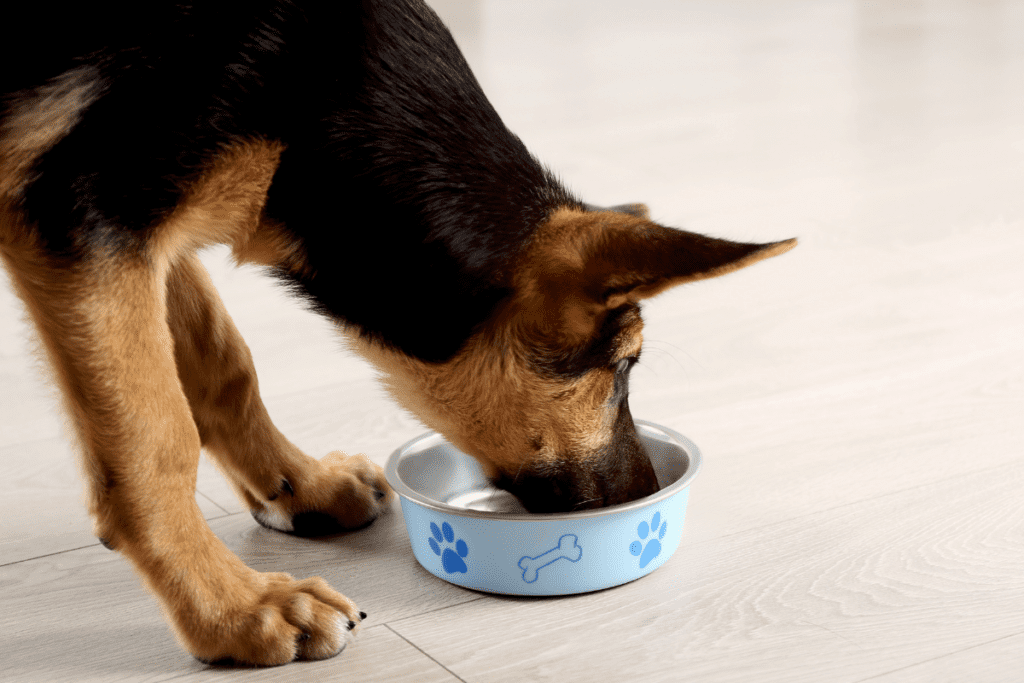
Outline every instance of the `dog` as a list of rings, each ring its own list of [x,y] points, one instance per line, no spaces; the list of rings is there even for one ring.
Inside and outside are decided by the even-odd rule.
[[[443,22],[420,0],[226,0],[205,6],[156,1],[130,7],[20,3],[4,17],[14,39],[4,44],[0,130],[0,255],[33,321],[79,440],[97,537],[128,559],[157,598],[182,645],[199,660],[264,665],[330,657],[343,650],[367,615],[319,578],[300,580],[250,570],[213,535],[193,500],[200,448],[213,456],[259,524],[288,533],[314,535],[362,527],[386,510],[394,499],[381,470],[364,456],[334,452],[318,460],[303,453],[276,429],[262,404],[251,356],[195,254],[200,247],[226,243],[239,263],[260,264],[333,322],[349,345],[375,365],[395,400],[480,463],[495,485],[512,493],[532,512],[566,511],[619,504],[651,494],[658,486],[628,409],[628,376],[642,349],[640,302],[678,284],[721,275],[789,250],[796,240],[755,245],[722,240],[657,225],[641,204],[601,210],[578,199],[532,156],[491,107]],[[51,31],[57,19],[74,33]]]

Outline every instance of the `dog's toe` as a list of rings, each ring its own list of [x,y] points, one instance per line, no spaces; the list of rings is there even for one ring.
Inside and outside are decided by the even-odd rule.
[[[357,634],[362,614],[350,600],[335,591],[320,577],[296,581],[286,574],[258,574],[260,586],[258,599],[236,612],[223,615],[221,627],[211,631],[190,633],[187,626],[183,634],[194,656],[204,663],[273,666],[296,660],[318,660],[335,656],[344,650]],[[197,622],[191,621],[188,627],[195,628]]]
[[[366,527],[387,509],[393,499],[393,494],[386,480],[382,469],[363,455],[350,456],[336,450],[320,461],[309,459],[310,469],[302,475],[283,479],[284,484],[251,510],[253,517],[264,527],[306,537],[327,535]]]

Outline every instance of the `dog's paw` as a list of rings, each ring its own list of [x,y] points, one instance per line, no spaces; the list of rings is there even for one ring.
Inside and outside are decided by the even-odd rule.
[[[316,577],[298,581],[284,573],[264,574],[253,572],[256,578],[255,586],[247,586],[228,598],[229,604],[203,605],[198,613],[184,614],[178,621],[178,630],[187,648],[196,658],[205,663],[257,665],[281,665],[298,659],[311,660],[325,659],[339,654],[354,637],[362,620],[366,617],[352,601],[332,589],[323,579]],[[241,604],[230,604],[235,599]]]
[[[265,527],[302,536],[319,536],[364,527],[377,518],[392,502],[394,495],[386,481],[383,469],[361,454],[351,456],[336,450],[319,461],[309,459],[309,467],[304,471],[282,479],[281,488],[252,510],[253,517]]]

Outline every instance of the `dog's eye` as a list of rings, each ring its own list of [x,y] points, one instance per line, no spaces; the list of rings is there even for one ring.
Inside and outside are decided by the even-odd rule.
[[[616,366],[616,373],[621,374],[626,372],[634,365],[638,362],[638,357],[634,356],[621,359]]]

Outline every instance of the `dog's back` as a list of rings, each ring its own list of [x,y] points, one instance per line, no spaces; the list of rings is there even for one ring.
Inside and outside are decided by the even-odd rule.
[[[71,41],[58,40],[46,31],[45,13],[27,4],[28,50],[18,59],[32,68],[11,71],[2,85],[14,109],[6,115],[8,136],[29,127],[46,141],[0,168],[5,183],[23,188],[22,210],[52,251],[69,254],[96,240],[118,249],[137,249],[230,146],[268,139],[284,146],[263,209],[263,221],[286,227],[290,241],[301,246],[303,264],[281,273],[326,313],[340,317],[424,360],[439,361],[450,357],[508,291],[508,266],[540,222],[558,206],[579,206],[508,131],[486,99],[447,31],[434,14],[418,3],[305,3],[301,8],[281,2],[227,3],[184,9],[172,2],[149,3],[136,16],[102,8],[77,8]],[[62,99],[60,121],[42,121],[40,102],[46,97]],[[402,296],[383,300],[386,291],[401,291]]]

